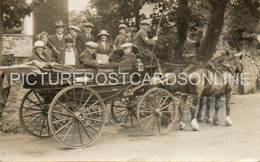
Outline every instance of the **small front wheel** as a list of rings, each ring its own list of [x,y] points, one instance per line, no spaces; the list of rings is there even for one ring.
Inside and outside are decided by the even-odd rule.
[[[158,135],[167,133],[174,125],[178,114],[178,110],[176,105],[174,104],[176,103],[172,94],[168,91],[164,89],[160,88],[155,88],[151,89],[147,92],[142,97],[137,107],[137,116],[138,122],[141,128],[146,134],[151,135]]]

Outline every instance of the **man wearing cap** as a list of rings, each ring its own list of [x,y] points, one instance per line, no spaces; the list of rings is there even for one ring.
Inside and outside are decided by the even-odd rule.
[[[35,60],[41,62],[51,62],[51,58],[45,53],[44,52],[45,48],[46,48],[43,41],[39,40],[34,43],[33,51],[33,55],[31,56],[31,60]]]
[[[132,31],[129,27],[128,29],[127,27],[125,37],[123,40],[123,44],[126,43],[134,43],[134,41],[132,37]]]
[[[80,34],[78,38],[79,50],[80,53],[84,51],[85,50],[87,46],[86,47],[86,43],[90,41],[95,42],[96,40],[96,39],[91,33],[94,27],[94,25],[93,24],[89,22],[86,22],[82,24],[83,29],[84,27],[84,32],[81,34]]]
[[[123,49],[124,53],[124,54],[120,59],[120,64],[129,64],[127,65],[131,64],[134,64],[136,61],[136,55],[132,52],[132,48],[133,44],[131,43],[126,43],[122,45],[121,48]]]
[[[49,38],[49,42],[54,46],[55,50],[53,50],[54,52],[54,61],[56,62],[58,61],[58,57],[59,53],[63,47],[64,49],[65,47],[65,41],[63,31],[64,33],[64,25],[62,20],[58,20],[56,21],[55,22],[55,26],[54,24],[55,32],[57,32],[53,35],[50,35]]]
[[[95,67],[99,65],[98,61],[96,59],[96,50],[98,46],[99,45],[94,42],[91,41],[86,43],[87,48],[81,53],[79,58],[81,63],[85,65],[86,66],[91,67]]]
[[[74,41],[73,46],[74,44],[74,48],[75,46],[79,52],[79,47],[80,49],[79,45],[78,40],[79,42],[78,36],[80,32],[81,34],[81,29],[78,27],[73,25],[69,27],[69,30],[70,34],[69,34],[72,38]]]
[[[148,31],[150,27],[151,23],[149,20],[145,20],[141,21],[141,28],[137,33],[135,38],[135,42],[139,49],[139,57],[141,58],[145,65],[151,64],[150,63],[150,61],[154,59],[154,55],[151,50],[153,45],[155,44],[158,39],[159,38],[155,37],[151,39],[149,39],[148,35]]]
[[[120,49],[122,44],[123,44],[123,40],[125,39],[125,31],[127,27],[125,24],[120,24],[119,27],[119,34],[116,38],[113,44],[114,50],[119,49]]]
[[[74,41],[73,38],[68,36],[68,37],[65,38],[65,42],[66,46],[65,48],[61,50],[59,60],[59,64],[71,65],[75,66],[73,65],[78,65],[79,63],[79,58],[77,49],[73,46]]]
[[[98,44],[97,53],[99,54],[103,54],[108,55],[113,51],[113,47],[111,43],[109,42],[108,37],[111,35],[105,30],[101,30],[99,34],[98,33],[98,37],[101,39],[96,43]]]

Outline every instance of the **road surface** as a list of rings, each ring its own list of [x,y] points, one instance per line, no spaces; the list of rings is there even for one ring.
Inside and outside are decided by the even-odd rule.
[[[176,128],[172,130],[166,135],[153,137],[154,136],[145,136],[139,127],[128,129],[124,129],[111,124],[106,126],[98,140],[89,147],[82,149],[66,149],[53,138],[45,139],[37,139],[26,134],[12,135],[0,134],[0,161],[8,161],[35,160],[39,161],[44,160],[116,160],[144,161],[151,160],[157,161],[176,160],[184,160],[188,161],[193,160],[214,160],[236,161],[253,160],[260,160],[260,93],[240,96],[234,96],[232,105],[231,116],[234,124],[230,127],[224,126],[224,120],[225,108],[220,109],[220,126],[213,126],[212,124],[200,123],[200,127],[201,131],[197,132],[192,132],[189,123],[189,114],[186,115],[186,130],[180,131]],[[211,115],[214,114],[212,110]]]

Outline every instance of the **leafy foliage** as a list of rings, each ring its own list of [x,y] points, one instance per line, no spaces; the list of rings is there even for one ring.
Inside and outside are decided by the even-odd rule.
[[[3,25],[5,30],[14,28],[15,27],[20,27],[23,22],[23,18],[28,15],[32,12],[34,7],[42,2],[45,2],[45,0],[33,0],[31,4],[29,4],[25,1],[27,0],[3,0],[3,18],[4,22]]]

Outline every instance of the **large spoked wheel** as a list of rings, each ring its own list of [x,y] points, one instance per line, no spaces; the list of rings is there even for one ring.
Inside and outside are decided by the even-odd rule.
[[[53,135],[59,142],[67,147],[73,148],[84,147],[88,146],[92,143],[98,138],[102,131],[104,127],[105,123],[105,108],[102,99],[96,91],[91,88],[84,86],[71,86],[64,89],[57,94],[53,100],[50,107],[49,114],[49,123],[51,131]]]
[[[39,93],[34,90],[29,90],[31,91],[27,92],[22,101],[19,111],[19,118],[22,128],[28,133],[33,136],[42,138],[49,137],[51,136],[51,132],[48,123],[48,115],[49,105]]]
[[[114,101],[111,105],[111,116],[113,120],[116,124],[126,128],[130,128],[135,126],[138,124],[136,116],[136,112],[138,97],[132,96],[128,97],[126,97],[120,98]]]
[[[158,88],[153,88],[144,94],[138,104],[137,111],[137,116],[138,122],[141,128],[146,134],[151,135],[155,135],[164,134],[168,132],[174,125],[178,114],[178,110],[176,105],[175,104],[174,98],[172,94],[168,91],[164,89]]]

